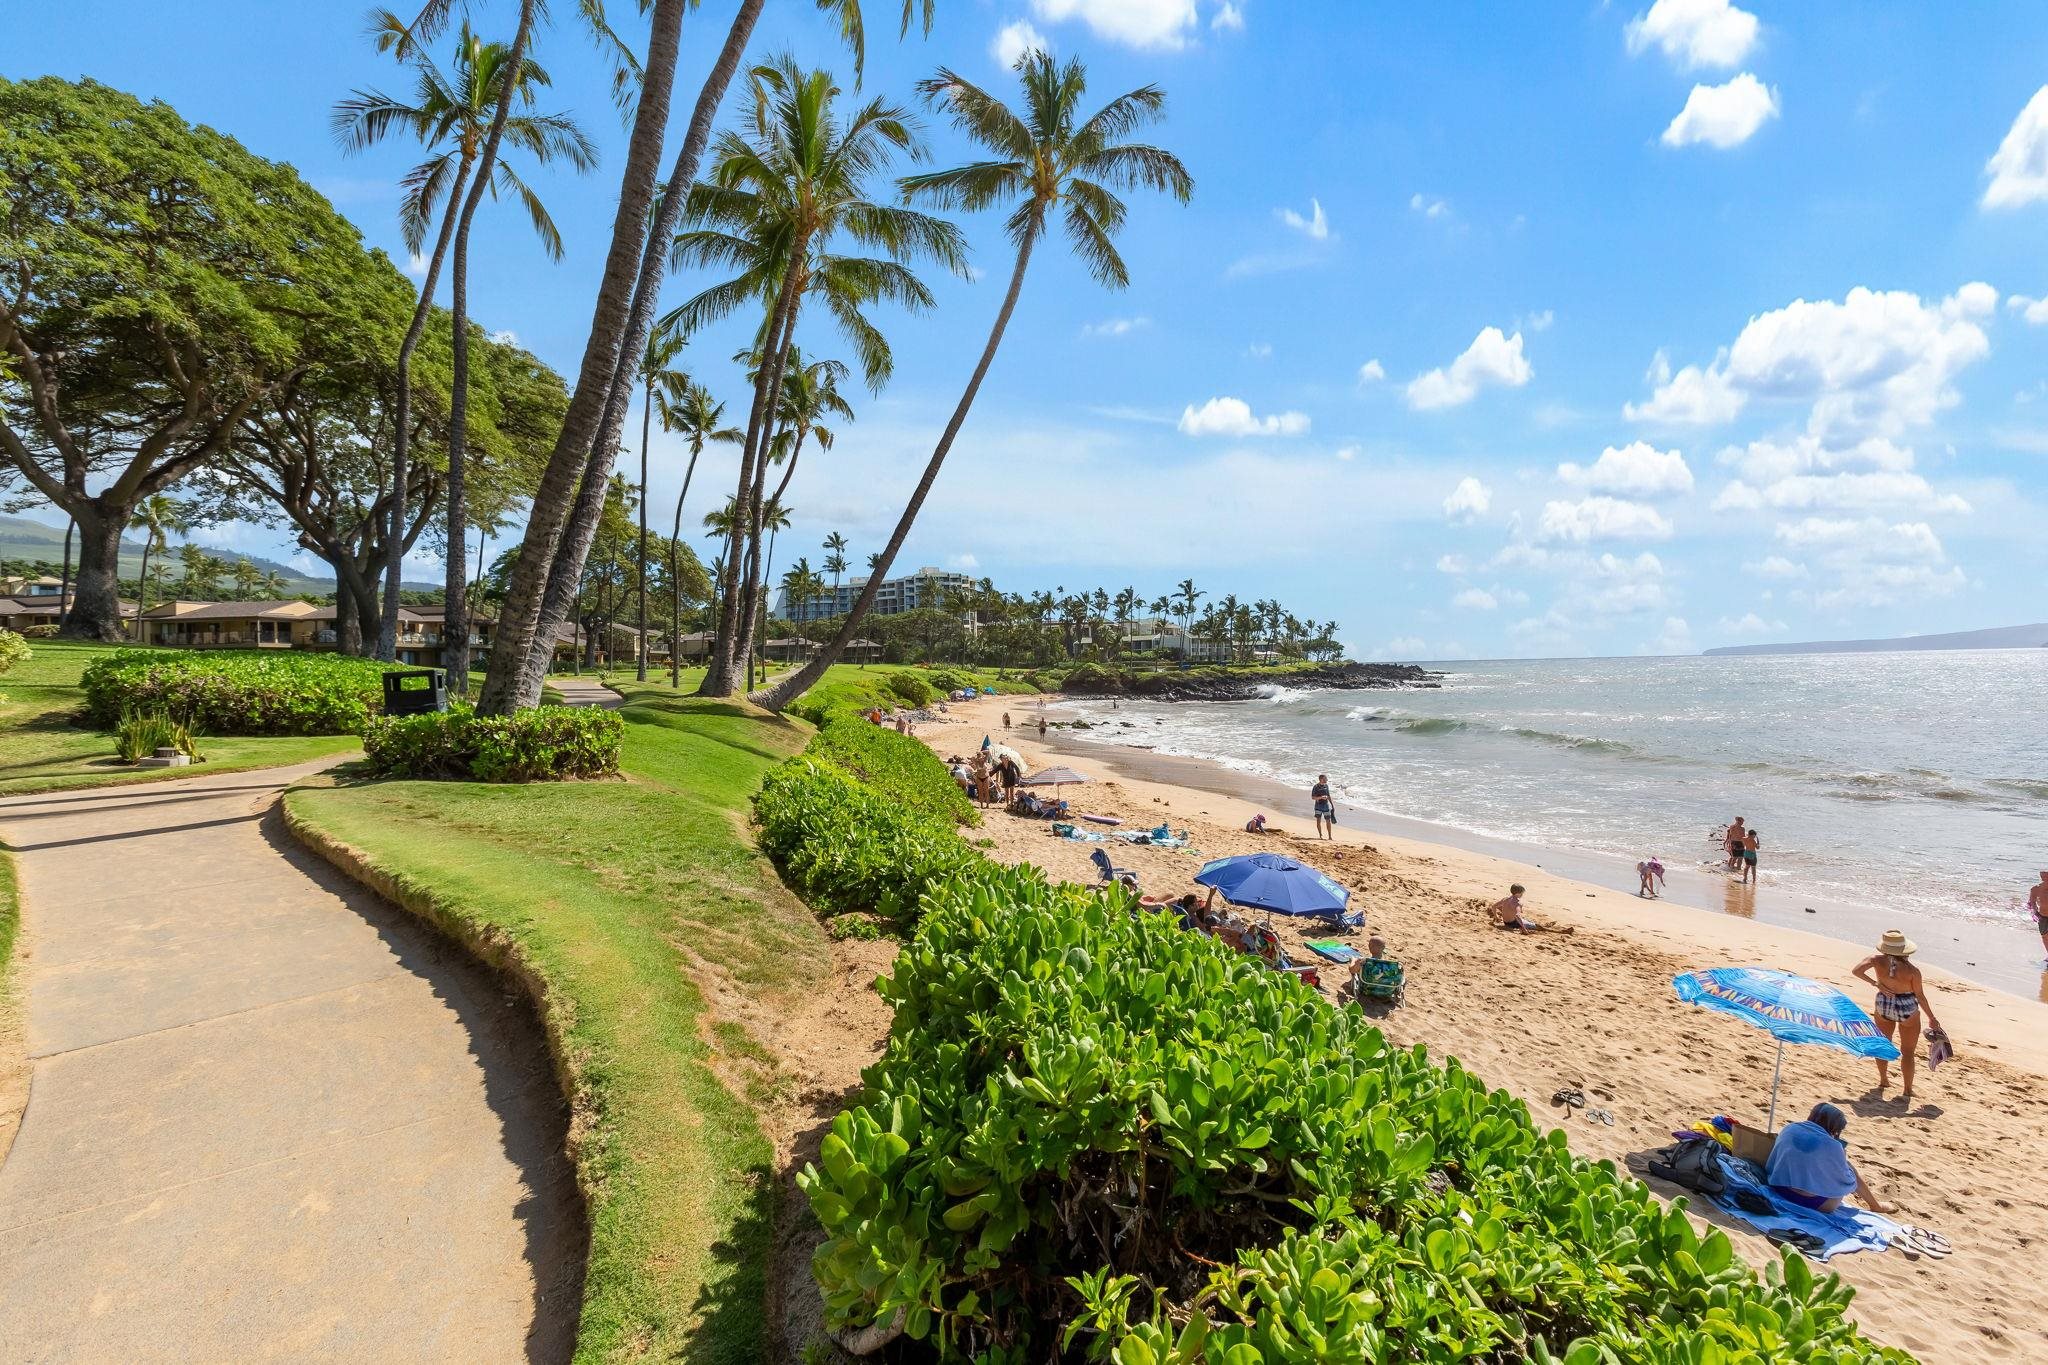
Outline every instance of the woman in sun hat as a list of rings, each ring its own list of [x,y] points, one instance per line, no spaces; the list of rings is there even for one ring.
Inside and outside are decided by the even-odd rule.
[[[1898,1043],[1903,1083],[1902,1102],[1911,1102],[1915,1068],[1915,1053],[1921,1034],[1920,1014],[1924,1011],[1932,1032],[1942,1031],[1927,997],[1921,972],[1910,960],[1918,948],[1901,930],[1886,930],[1877,944],[1877,952],[1854,968],[1854,974],[1877,989],[1873,1017],[1883,1036]],[[1879,1091],[1889,1083],[1889,1062],[1877,1060]]]

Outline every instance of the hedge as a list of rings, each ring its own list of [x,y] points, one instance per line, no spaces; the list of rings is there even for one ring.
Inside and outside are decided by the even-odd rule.
[[[958,825],[978,825],[980,816],[946,766],[924,743],[853,715],[826,719],[808,748],[812,755],[833,762],[887,796],[916,811]]]
[[[604,777],[618,773],[625,723],[613,712],[595,708],[540,706],[505,716],[481,716],[460,703],[445,712],[409,716],[372,718],[363,732],[365,754],[372,771],[386,777],[464,779],[496,783],[518,783]]]
[[[284,650],[216,650],[183,652],[123,650],[89,664],[81,676],[88,722],[101,729],[113,729],[124,710],[161,711],[199,735],[238,736],[361,734],[369,718],[382,706],[382,677],[391,664],[345,655]]]
[[[897,1329],[956,1361],[1116,1360],[1126,1365],[1242,1365],[1296,1361],[1839,1362],[1910,1359],[1864,1340],[1844,1314],[1853,1291],[1788,1251],[1760,1282],[1718,1230],[1705,1235],[1612,1166],[1573,1157],[1561,1132],[1540,1129],[1523,1103],[1419,1048],[1397,1049],[1360,1016],[1110,893],[1049,883],[1040,874],[974,860],[926,889],[917,932],[879,987],[896,1012],[884,1057],[866,1072],[861,1102],[839,1115],[800,1183],[828,1236],[813,1260],[833,1327]]]

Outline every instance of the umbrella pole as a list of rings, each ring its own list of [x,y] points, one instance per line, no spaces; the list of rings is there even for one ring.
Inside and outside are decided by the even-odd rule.
[[[1777,1057],[1774,1071],[1769,1113],[1767,1120],[1767,1133],[1775,1131],[1775,1108],[1778,1096],[1784,1049],[1784,1043],[1782,1039],[1778,1041]]]

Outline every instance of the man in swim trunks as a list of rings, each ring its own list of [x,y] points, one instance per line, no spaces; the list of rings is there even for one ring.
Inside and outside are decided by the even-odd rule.
[[[2043,870],[2040,874],[2040,881],[2029,889],[2028,906],[2035,919],[2036,928],[2040,934],[2044,949],[2048,949],[2048,870]]]
[[[1319,774],[1310,791],[1317,834],[1319,838],[1334,839],[1335,822],[1333,801],[1326,774]]]
[[[1741,855],[1746,839],[1745,817],[1736,816],[1732,824],[1724,829],[1723,840],[1727,871],[1739,871],[1742,864]]]
[[[1742,872],[1741,881],[1746,884],[1752,884],[1756,882],[1758,874],[1758,862],[1760,850],[1760,834],[1753,826],[1746,831],[1740,854]]]
[[[1536,932],[1555,932],[1569,935],[1575,931],[1571,928],[1555,929],[1539,924],[1529,918],[1523,910],[1522,899],[1526,889],[1520,884],[1513,884],[1508,896],[1494,903],[1489,909],[1490,915],[1497,928],[1527,933]]]

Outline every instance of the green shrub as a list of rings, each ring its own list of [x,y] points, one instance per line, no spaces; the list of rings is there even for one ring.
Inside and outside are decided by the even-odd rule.
[[[884,795],[913,810],[958,825],[978,824],[978,814],[944,763],[921,741],[896,733],[891,727],[874,725],[856,714],[825,719],[807,752],[837,764]]]
[[[21,635],[9,630],[0,629],[0,674],[4,674],[16,666],[28,660],[31,656],[31,650]]]
[[[88,721],[99,728],[112,729],[125,709],[160,710],[200,734],[237,736],[357,734],[382,705],[382,675],[393,665],[344,655],[283,650],[225,650],[201,651],[123,650],[87,665],[81,677]]]
[[[909,671],[898,671],[885,676],[883,684],[888,693],[905,705],[915,708],[926,706],[941,694],[923,678]]]
[[[115,731],[117,757],[124,762],[132,763],[152,755],[160,748],[171,748],[196,761],[204,761],[187,727],[160,710],[140,711],[132,709],[124,712],[117,723]]]
[[[866,911],[899,930],[908,928],[920,897],[931,883],[967,868],[993,866],[956,836],[952,822],[914,810],[864,784],[835,764],[807,755],[789,761],[772,772],[754,801],[760,846],[796,890],[815,908],[829,914]]]
[[[828,1236],[812,1262],[834,1327],[895,1323],[951,1361],[1115,1360],[1126,1365],[1232,1365],[1304,1361],[1783,1362],[1907,1360],[1862,1339],[1844,1313],[1853,1292],[1789,1252],[1760,1282],[1718,1230],[1703,1235],[1610,1164],[1580,1160],[1519,1101],[1419,1048],[1397,1049],[1361,1016],[1120,898],[974,859],[924,891],[918,930],[880,986],[895,1015],[884,1056],[866,1072],[861,1102],[839,1115],[800,1182]],[[816,796],[872,824],[900,814],[849,788]],[[880,836],[845,829],[835,837],[883,853]]]
[[[363,733],[365,754],[373,772],[386,777],[462,779],[496,783],[517,783],[604,777],[618,772],[625,725],[617,714],[603,709],[543,705],[506,716],[478,716],[469,706],[457,704],[445,712],[371,719]]]
[[[40,622],[24,627],[20,633],[25,639],[53,639],[58,635],[59,627],[55,622]]]

